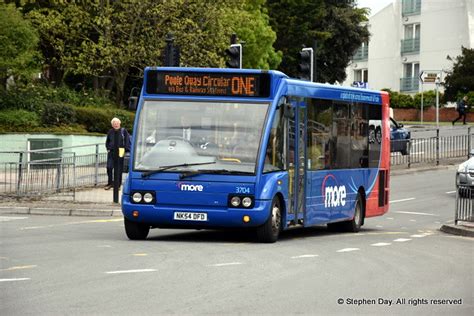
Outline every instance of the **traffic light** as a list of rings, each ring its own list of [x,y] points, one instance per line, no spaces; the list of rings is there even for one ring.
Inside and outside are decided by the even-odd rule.
[[[172,53],[172,55],[171,66],[175,67],[179,67],[180,65],[180,47],[176,45],[177,46],[173,46]]]
[[[226,66],[229,68],[242,68],[242,45],[240,44],[231,44],[229,48],[225,51],[229,59],[230,60],[226,61]]]
[[[312,81],[313,81],[313,48],[304,48],[299,52],[298,65],[298,78],[303,80]]]
[[[176,45],[174,45],[174,38],[172,33],[168,33],[165,40],[166,41],[166,45],[164,51],[163,58],[163,62],[164,66],[175,67],[179,67],[180,63],[180,47]]]

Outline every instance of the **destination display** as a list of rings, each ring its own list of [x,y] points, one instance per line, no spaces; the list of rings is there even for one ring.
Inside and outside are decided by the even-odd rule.
[[[146,94],[166,94],[189,95],[212,96],[247,97],[269,97],[270,93],[270,76],[266,73],[253,74],[239,73],[203,72],[192,72],[170,71],[151,70],[147,72]]]

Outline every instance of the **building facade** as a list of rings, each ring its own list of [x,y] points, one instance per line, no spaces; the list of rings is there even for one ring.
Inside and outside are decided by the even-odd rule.
[[[349,86],[357,82],[360,87],[367,83],[369,88],[379,90],[385,88],[404,93],[416,93],[423,90],[435,90],[435,82],[421,82],[419,77],[421,72],[439,73],[441,83],[447,70],[451,70],[453,63],[446,56],[455,57],[461,54],[461,47],[474,48],[474,0],[394,0],[394,2],[369,18],[368,26],[371,36],[369,42],[362,45],[354,55],[346,70],[347,77],[343,84]]]

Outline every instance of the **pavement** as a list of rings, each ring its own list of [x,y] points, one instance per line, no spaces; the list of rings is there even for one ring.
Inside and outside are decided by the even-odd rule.
[[[121,207],[120,203],[113,203],[113,189],[105,190],[103,185],[99,187],[77,189],[74,195],[61,195],[38,198],[4,199],[0,200],[0,214],[46,215],[67,216],[107,216],[122,217]],[[440,230],[446,233],[462,236],[470,237],[474,237],[474,223],[470,222],[460,222],[456,225],[452,224],[441,225]],[[391,171],[391,175],[412,173],[444,168],[453,168],[453,166],[440,166],[436,167],[430,166],[424,167],[398,169],[394,167]],[[120,201],[121,192],[119,192],[119,199]]]

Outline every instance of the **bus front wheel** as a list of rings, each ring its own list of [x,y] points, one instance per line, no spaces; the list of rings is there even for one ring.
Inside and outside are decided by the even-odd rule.
[[[261,226],[257,228],[257,238],[259,242],[268,243],[273,243],[277,241],[280,232],[282,227],[282,217],[281,206],[280,201],[278,197],[274,197],[272,202],[270,215],[265,223]]]
[[[131,221],[126,218],[124,218],[124,224],[127,237],[131,240],[143,240],[147,238],[150,228],[150,226],[142,224],[137,222]]]

